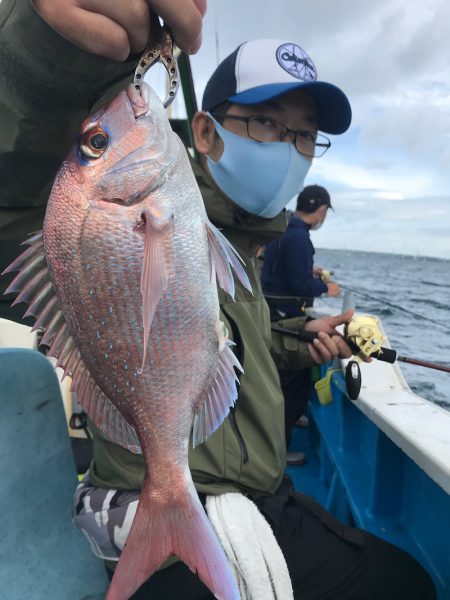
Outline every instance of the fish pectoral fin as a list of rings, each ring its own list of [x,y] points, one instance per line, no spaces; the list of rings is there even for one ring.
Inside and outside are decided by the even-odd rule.
[[[230,347],[233,343],[227,340],[224,345],[223,349],[219,356],[219,363],[216,377],[213,384],[206,394],[194,417],[193,430],[193,448],[205,441],[210,435],[215,432],[228,415],[230,410],[234,405],[238,395],[236,385],[239,381],[234,368],[243,373],[243,369]]]
[[[142,369],[146,359],[149,335],[151,326],[157,305],[167,288],[171,270],[170,243],[173,233],[173,215],[163,215],[154,209],[145,209],[142,214],[144,225],[144,253],[142,267],[140,289],[142,300],[142,316],[144,332],[144,347]]]
[[[211,223],[207,220],[206,225],[209,253],[211,280],[216,274],[219,286],[234,298],[235,287],[232,269],[242,284],[248,291],[252,292],[251,285],[245,270],[242,265],[245,266],[240,256],[224,235]]]

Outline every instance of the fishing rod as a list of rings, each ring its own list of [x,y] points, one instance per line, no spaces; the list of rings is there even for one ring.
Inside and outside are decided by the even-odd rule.
[[[339,284],[341,288],[360,296],[373,300],[414,317],[430,322],[445,329],[446,331],[450,332],[450,327],[446,324],[392,303],[384,299],[381,299],[371,294],[362,292],[352,287],[343,284]],[[270,306],[275,308],[279,306],[297,306],[304,309],[312,304],[313,298],[300,296],[291,296],[265,295],[266,299]],[[318,278],[325,283],[330,282],[334,272],[323,269],[318,273]],[[401,357],[397,360],[403,360]]]
[[[412,364],[429,368],[434,369],[441,371],[450,373],[450,368],[443,365],[438,364],[425,361],[408,357],[397,355],[396,360],[411,364]]]
[[[375,300],[380,303],[415,317],[432,323],[442,327],[448,331],[450,331],[450,329],[448,325],[444,323],[415,312],[395,304],[391,303],[383,298],[383,299],[377,297],[372,294],[366,293],[344,284],[339,284],[342,288],[360,296],[367,298],[371,300]],[[320,269],[318,276],[324,283],[328,283],[334,275],[334,271],[328,271],[324,269]]]
[[[350,399],[355,400],[359,397],[361,386],[361,374],[359,366],[359,361],[372,358],[393,364],[397,360],[407,363],[434,369],[450,373],[450,368],[444,365],[439,364],[399,355],[394,349],[382,347],[385,337],[380,327],[378,318],[373,316],[366,315],[354,317],[344,326],[344,337],[354,353],[355,360],[350,360],[346,368],[345,376],[347,391]]]
[[[450,373],[450,367],[440,364],[400,355],[394,349],[382,347],[385,337],[379,325],[378,317],[365,315],[354,317],[345,325],[343,337],[352,350],[354,358],[347,363],[345,377],[347,393],[351,400],[356,400],[359,396],[361,385],[361,374],[359,362],[372,358],[393,364],[398,361]],[[299,340],[311,343],[318,338],[318,333],[306,331],[299,332],[272,324],[271,329],[285,335],[295,336]]]
[[[415,312],[395,304],[391,303],[385,299],[381,299],[377,297],[372,294],[362,292],[354,288],[343,284],[339,284],[342,288],[351,292],[357,295],[368,298],[368,299],[375,300],[380,303],[415,317],[426,321],[431,322],[435,325],[442,327],[448,331],[450,331],[450,327],[444,323]]]

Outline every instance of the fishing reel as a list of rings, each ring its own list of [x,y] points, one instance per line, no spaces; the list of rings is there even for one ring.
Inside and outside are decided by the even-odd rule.
[[[345,372],[345,380],[348,397],[352,400],[358,400],[361,387],[361,372],[359,363],[370,358],[374,358],[392,364],[398,361],[450,373],[450,366],[435,363],[399,355],[396,350],[381,346],[386,338],[383,333],[377,317],[368,315],[354,316],[344,327],[344,339],[351,348],[354,358],[348,362]],[[318,336],[316,332],[305,331],[299,332],[285,328],[273,323],[271,329],[285,335],[289,335],[306,342],[311,343]]]
[[[376,317],[368,315],[353,317],[346,325],[344,331],[344,336],[348,344],[354,353],[354,359],[350,360],[346,367],[345,374],[345,378],[347,393],[351,400],[356,400],[359,396],[361,385],[361,372],[359,363],[374,355],[378,358],[382,352],[387,349],[382,349],[382,344],[385,339]]]
[[[389,348],[383,347],[382,344],[385,339],[377,318],[369,315],[353,317],[346,325],[344,331],[344,336],[348,344],[354,353],[355,359],[350,361],[347,365],[345,375],[346,386],[348,395],[351,400],[356,400],[359,395],[361,387],[361,375],[359,362],[370,357],[392,364],[399,361],[445,372],[450,373],[450,367],[444,365],[404,356],[399,355],[396,350]]]
[[[320,280],[324,283],[328,283],[331,282],[331,279],[334,274],[334,272],[333,271],[329,271],[325,269],[320,269],[319,273],[318,271],[318,276]]]

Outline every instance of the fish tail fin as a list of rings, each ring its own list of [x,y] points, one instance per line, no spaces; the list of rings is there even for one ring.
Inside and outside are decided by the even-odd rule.
[[[170,555],[175,555],[190,568],[219,600],[239,600],[240,596],[236,582],[222,548],[199,500],[194,487],[191,483],[188,490],[181,490],[178,497],[178,503],[173,497],[166,499],[163,504],[160,498],[146,494],[144,486],[134,521],[105,600],[128,600]]]

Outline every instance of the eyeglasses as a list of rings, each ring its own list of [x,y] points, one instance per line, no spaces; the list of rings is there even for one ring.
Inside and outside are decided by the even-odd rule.
[[[296,150],[303,155],[312,158],[318,158],[324,155],[331,145],[331,141],[325,136],[321,134],[306,130],[295,131],[288,128],[280,122],[272,118],[260,115],[251,115],[247,117],[227,114],[211,113],[212,117],[218,117],[222,119],[232,119],[246,123],[248,136],[255,141],[260,142],[289,141],[285,139],[292,135],[291,139],[295,144]]]

